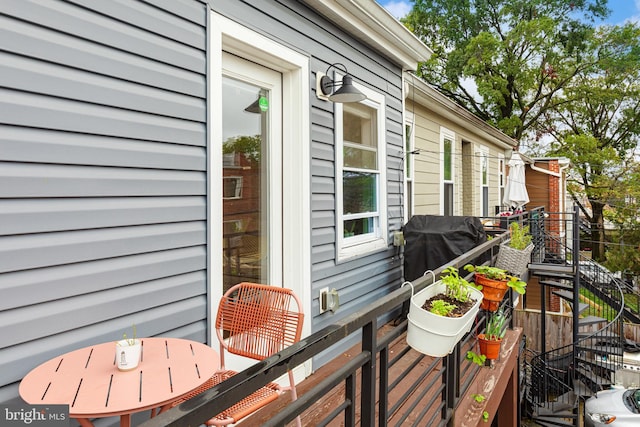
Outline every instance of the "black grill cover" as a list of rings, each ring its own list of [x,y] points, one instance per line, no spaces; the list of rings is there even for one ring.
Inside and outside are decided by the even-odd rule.
[[[404,260],[404,272],[405,280],[412,281],[423,275],[428,270],[435,270],[477,246],[487,241],[487,235],[479,218],[470,216],[451,216],[417,215],[412,217],[403,229],[405,241]],[[485,255],[484,260],[476,259],[472,264],[480,264],[489,259],[489,255]]]

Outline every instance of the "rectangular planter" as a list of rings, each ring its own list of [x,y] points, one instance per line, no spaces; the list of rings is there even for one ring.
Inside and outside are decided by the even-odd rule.
[[[472,298],[475,302],[471,309],[461,317],[454,318],[446,317],[434,314],[421,308],[425,301],[435,295],[445,292],[446,287],[440,280],[420,291],[411,297],[408,319],[407,343],[418,352],[436,357],[443,357],[452,352],[455,346],[470,329],[474,321],[483,297],[482,293],[475,289],[470,289]]]

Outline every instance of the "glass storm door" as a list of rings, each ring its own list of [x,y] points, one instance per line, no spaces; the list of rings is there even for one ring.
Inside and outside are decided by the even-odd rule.
[[[229,54],[223,54],[222,102],[222,145],[221,149],[222,163],[222,263],[223,269],[222,292],[240,282],[250,282],[282,285],[282,260],[281,155],[281,74],[277,72]]]

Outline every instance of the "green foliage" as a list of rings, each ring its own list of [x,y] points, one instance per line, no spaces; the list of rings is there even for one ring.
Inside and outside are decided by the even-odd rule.
[[[498,340],[503,338],[506,332],[504,328],[507,319],[502,310],[498,310],[500,311],[490,313],[487,321],[487,325],[485,329],[485,338],[488,340]]]
[[[468,264],[463,268],[470,272],[475,272],[476,274],[480,274],[492,280],[506,281],[507,286],[511,287],[516,292],[520,294],[525,294],[526,290],[526,282],[520,280],[517,276],[509,275],[506,270],[494,266],[480,265],[476,266]]]
[[[485,363],[486,361],[486,357],[487,356],[476,353],[473,351],[467,351],[466,358],[468,360],[482,367]]]
[[[529,231],[529,225],[522,227],[518,222],[512,222],[510,225],[510,229],[511,231],[509,245],[511,248],[519,250],[523,250],[529,246],[532,241],[532,237]]]
[[[249,161],[256,163],[260,161],[261,157],[261,151],[262,139],[260,135],[251,136],[243,135],[241,136],[235,136],[224,141],[222,149],[223,154],[227,154],[236,153],[241,154]]]
[[[470,288],[482,289],[470,283],[459,275],[458,271],[454,266],[449,266],[443,270],[443,275],[441,279],[446,288],[446,295],[454,299],[463,303],[468,301],[470,297]]]
[[[487,411],[483,411],[482,418],[484,422],[488,422],[489,418],[489,413]]]
[[[606,0],[415,0],[412,11],[401,21],[435,52],[421,67],[418,73],[445,94],[509,135],[519,140],[554,103],[553,101],[576,71],[586,66],[584,53],[594,29],[585,22],[607,16]],[[476,84],[477,94],[468,89],[470,80]]]
[[[430,312],[434,314],[442,316],[446,316],[458,306],[439,299],[431,301]]]

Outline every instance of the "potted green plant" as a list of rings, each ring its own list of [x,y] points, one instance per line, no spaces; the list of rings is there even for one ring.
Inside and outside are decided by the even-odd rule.
[[[509,274],[506,270],[493,266],[481,265],[475,266],[470,264],[465,266],[465,271],[474,272],[474,280],[477,285],[481,286],[483,297],[481,308],[485,310],[493,311],[497,310],[509,286],[516,292],[522,295],[526,292],[526,282],[522,281],[519,277]]]
[[[136,338],[136,328],[133,324],[133,338],[127,338],[126,332],[123,335],[123,339],[116,342],[116,365],[119,370],[124,371],[128,371],[136,368],[139,364],[141,353],[141,341]]]
[[[444,270],[441,279],[428,286],[411,297],[408,318],[407,342],[411,347],[420,352],[435,357],[443,357],[450,353],[461,338],[470,330],[482,300],[482,292],[472,283],[459,276],[458,271],[455,267],[449,267]]]
[[[512,222],[509,227],[510,229],[510,239],[500,245],[500,248],[496,262],[496,266],[505,270],[514,275],[521,277],[526,271],[531,258],[531,254],[534,248],[532,241],[532,237],[529,231],[529,226],[522,226],[517,222]]]
[[[502,340],[506,332],[504,326],[507,319],[501,309],[500,311],[490,313],[488,317],[487,323],[484,334],[478,334],[478,341],[480,349],[480,354],[485,356],[487,360],[496,360],[499,356]]]

